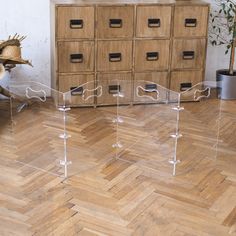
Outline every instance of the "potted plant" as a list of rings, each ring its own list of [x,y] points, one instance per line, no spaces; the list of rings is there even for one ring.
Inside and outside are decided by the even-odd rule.
[[[219,84],[219,97],[222,99],[236,99],[236,72],[234,69],[235,56],[236,38],[236,0],[215,0],[216,4],[216,9],[210,14],[211,20],[210,34],[209,35],[210,41],[213,46],[222,45],[226,46],[225,54],[230,53],[230,57],[229,68],[227,69],[218,70],[216,74],[217,74],[217,81]]]

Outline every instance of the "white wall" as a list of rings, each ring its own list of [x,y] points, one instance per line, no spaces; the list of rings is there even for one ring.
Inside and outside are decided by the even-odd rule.
[[[33,68],[27,65],[19,65],[12,70],[11,77],[18,80],[34,80],[39,81],[47,85],[50,85],[50,4],[49,0],[0,0],[1,5],[0,24],[0,40],[7,39],[9,35],[13,35],[17,33],[21,35],[26,35],[27,37],[22,43],[22,58],[32,60]],[[1,86],[7,86],[9,79],[9,74],[7,73],[4,79],[0,81]]]
[[[18,33],[22,35],[27,35],[27,37],[23,42],[23,51],[22,49],[23,58],[32,60],[34,67],[32,68],[26,65],[19,65],[16,69],[12,70],[12,77],[17,78],[17,80],[27,80],[32,79],[43,83],[50,86],[50,0],[0,0],[1,5],[0,24],[0,39],[6,39],[9,35],[13,35],[14,33]],[[215,80],[215,70],[228,67],[228,56],[224,56],[224,48],[214,47],[208,46],[206,80]],[[2,85],[6,86],[9,80],[8,74],[0,83]],[[214,3],[214,0],[208,0],[208,2]]]
[[[229,67],[229,54],[227,55],[225,55],[225,47],[223,46],[217,47],[213,47],[210,45],[208,45],[207,59],[206,68],[206,80],[215,80],[216,74],[216,70],[221,69],[228,69]]]
[[[226,56],[225,53],[225,46],[220,46],[214,47],[209,44],[208,45],[207,55],[206,72],[206,80],[215,80],[215,78],[216,70],[221,69],[225,69],[229,68],[229,52]],[[216,7],[215,0],[204,0],[211,4],[211,9],[215,9]]]

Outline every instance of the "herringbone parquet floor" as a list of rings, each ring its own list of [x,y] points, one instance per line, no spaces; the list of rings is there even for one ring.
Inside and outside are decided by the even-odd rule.
[[[0,102],[0,220],[0,236],[19,235],[41,235],[72,236],[76,235],[89,236],[124,236],[128,235],[137,236],[217,236],[236,235],[236,102],[221,102],[221,124],[219,133],[217,120],[219,111],[218,102],[213,100],[202,103],[184,103],[185,110],[181,115],[180,129],[184,136],[179,142],[178,156],[181,161],[177,168],[177,176],[173,177],[168,160],[173,154],[173,140],[169,139],[169,134],[175,128],[174,115],[164,108],[149,106],[122,107],[119,111],[126,121],[119,126],[118,138],[125,146],[117,152],[111,145],[117,140],[116,128],[112,120],[116,112],[115,108],[94,108],[73,109],[68,115],[68,132],[73,136],[68,142],[68,156],[74,163],[69,169],[70,178],[64,181],[60,176],[64,173],[58,164],[58,160],[63,158],[62,141],[58,137],[62,130],[62,117],[60,113],[51,109],[50,105],[42,107],[33,106],[14,116],[14,125],[10,122],[8,101]],[[215,145],[217,136],[220,144]]]

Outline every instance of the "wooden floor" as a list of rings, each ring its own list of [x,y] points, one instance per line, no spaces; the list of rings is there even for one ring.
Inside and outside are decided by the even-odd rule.
[[[62,114],[48,105],[41,107],[37,105],[24,109],[21,113],[13,113],[13,122],[10,123],[9,104],[5,101],[0,102],[0,236],[21,235],[46,235],[119,236],[131,235],[136,236],[217,236],[236,235],[236,102],[220,102],[214,100],[201,103],[184,103],[185,111],[181,114],[180,131],[184,134],[178,145],[178,158],[182,161],[177,167],[177,176],[172,176],[172,166],[167,162],[174,156],[174,140],[168,136],[176,129],[176,115],[169,105],[120,107],[119,112],[125,122],[121,124],[116,133],[116,126],[112,121],[117,112],[116,108],[94,108],[73,109],[68,115],[68,131],[72,136],[68,143],[68,157],[73,163],[69,168],[69,178],[63,182],[63,170],[58,163],[63,157],[63,141],[57,137],[62,131]],[[111,145],[118,141],[123,144],[123,148],[115,149]]]

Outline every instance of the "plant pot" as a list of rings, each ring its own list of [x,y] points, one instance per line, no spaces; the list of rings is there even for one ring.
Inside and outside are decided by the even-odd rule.
[[[216,76],[218,85],[218,97],[221,99],[225,100],[229,100],[236,99],[236,72],[235,70],[233,75],[231,75],[229,74],[229,70],[223,69],[225,70],[219,70],[216,72]]]

